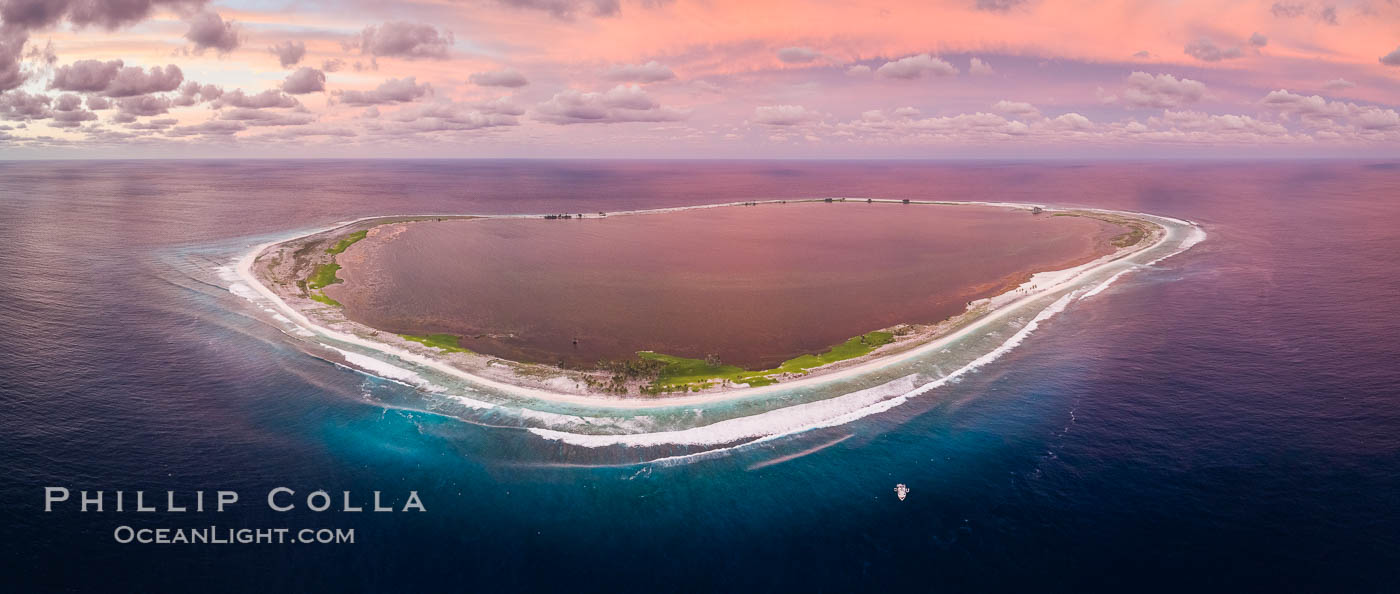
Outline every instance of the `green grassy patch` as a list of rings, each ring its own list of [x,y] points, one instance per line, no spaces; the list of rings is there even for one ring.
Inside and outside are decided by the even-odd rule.
[[[342,253],[351,245],[363,239],[367,236],[368,230],[362,230],[350,234],[343,238],[334,246],[325,250],[326,254],[336,255]]]
[[[722,364],[716,365],[701,359],[688,358],[651,352],[639,352],[638,357],[645,361],[665,364],[648,387],[648,392],[653,393],[698,390],[717,380],[727,380],[734,383],[744,383],[754,387],[773,384],[778,381],[770,376],[784,373],[801,374],[812,368],[862,356],[894,340],[894,333],[878,331],[852,338],[819,354],[810,354],[791,359],[772,369],[757,371],[747,370],[738,366]]]
[[[311,289],[319,289],[341,281],[335,276],[341,266],[334,262],[329,262],[318,267],[307,281],[307,287]]]
[[[473,352],[468,349],[460,346],[460,337],[455,335],[439,333],[421,336],[415,335],[399,335],[404,339],[420,343],[430,347],[437,348],[449,352],[461,352],[468,353]]]
[[[320,292],[313,292],[308,296],[313,300],[329,305],[337,307],[343,307],[342,304]]]

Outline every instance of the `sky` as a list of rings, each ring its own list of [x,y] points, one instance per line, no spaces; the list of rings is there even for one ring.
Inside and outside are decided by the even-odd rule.
[[[1400,157],[1400,0],[1240,1],[952,0],[948,1],[624,0],[0,0],[0,159],[217,157],[760,158]]]

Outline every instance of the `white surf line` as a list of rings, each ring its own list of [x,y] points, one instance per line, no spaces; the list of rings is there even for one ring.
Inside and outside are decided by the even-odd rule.
[[[1168,240],[1170,229],[1156,222],[1165,232],[1152,245],[1120,255],[1112,254],[1082,265],[1063,270],[1037,273],[1022,288],[1031,285],[1035,290],[1008,303],[1000,304],[977,320],[950,334],[905,352],[883,357],[837,371],[765,386],[736,389],[717,393],[667,397],[648,400],[560,393],[501,382],[472,374],[441,361],[393,346],[321,326],[287,303],[260,282],[252,271],[255,258],[270,246],[365,221],[377,219],[451,217],[500,218],[536,218],[543,215],[429,215],[376,216],[364,217],[291,238],[263,243],[256,246],[239,260],[236,269],[239,278],[288,317],[305,328],[328,338],[370,349],[436,370],[471,383],[511,395],[537,400],[592,408],[634,410],[650,410],[710,404],[758,396],[769,393],[825,384],[863,374],[927,354],[1007,316],[1013,311],[1030,302],[1067,287],[1079,278],[1138,254],[1159,247]],[[1038,206],[1048,211],[1072,210],[1118,214],[1169,221],[1184,225],[1193,225],[1182,220],[1141,213],[1088,208],[1056,209],[1042,205],[976,201],[950,202],[910,201],[914,204],[980,205],[1028,210]],[[647,210],[619,211],[608,216],[650,214],[743,205],[747,203],[774,204],[787,201],[770,200],[726,203]],[[871,202],[902,203],[902,200],[870,198]],[[1039,286],[1037,278],[1044,276],[1055,282]],[[790,202],[821,202],[825,199],[803,199]],[[991,299],[1007,295],[1017,289]]]

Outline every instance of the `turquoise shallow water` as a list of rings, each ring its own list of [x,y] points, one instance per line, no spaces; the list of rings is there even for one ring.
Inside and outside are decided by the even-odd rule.
[[[1377,590],[1395,583],[1400,522],[1400,374],[1400,280],[1392,255],[1400,250],[1400,170],[1386,163],[1074,164],[452,162],[0,163],[0,356],[3,499],[8,582],[26,589],[96,589],[145,583],[151,589],[397,589],[413,586],[494,589],[809,589],[845,591],[890,586],[968,590],[1198,589]],[[1118,283],[1046,322],[1025,344],[956,383],[881,414],[683,463],[646,463],[656,452],[618,447],[606,454],[530,435],[510,413],[461,419],[400,384],[359,374],[306,355],[273,325],[240,307],[210,268],[254,239],[384,212],[532,212],[616,210],[707,203],[722,194],[735,199],[843,195],[1042,202],[1151,212],[1199,221],[1211,234],[1208,242]],[[43,485],[136,490],[238,489],[251,501],[237,513],[179,518],[41,512]],[[113,525],[190,526],[209,524],[354,527],[356,545],[160,547],[113,544]],[[252,501],[279,484],[299,490],[420,491],[426,514],[274,514]],[[914,488],[903,504],[890,491],[897,481]]]

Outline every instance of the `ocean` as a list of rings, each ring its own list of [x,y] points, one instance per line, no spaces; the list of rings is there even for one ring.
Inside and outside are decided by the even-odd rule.
[[[244,161],[0,162],[0,518],[4,584],[12,591],[204,591],[289,590],[859,591],[890,587],[948,591],[1211,590],[1394,591],[1400,580],[1400,163],[1355,161],[1121,162]],[[487,416],[464,417],[431,405],[413,388],[317,359],[229,290],[216,268],[255,244],[356,217],[403,213],[502,214],[605,211],[827,196],[1028,202],[1137,211],[1197,221],[1210,237],[1188,251],[1125,276],[1093,299],[1076,301],[999,359],[903,405],[852,421],[714,453],[657,461],[642,451],[616,447],[606,459]],[[237,490],[242,501],[224,514],[43,511],[46,486],[147,492]],[[168,545],[115,542],[115,528],[226,527],[354,528],[354,544]],[[416,490],[427,512],[311,512],[302,497],[318,488],[366,499],[376,490],[399,503]],[[261,498],[280,485],[297,491],[297,510],[273,513]],[[903,503],[891,491],[897,482],[913,488]]]

